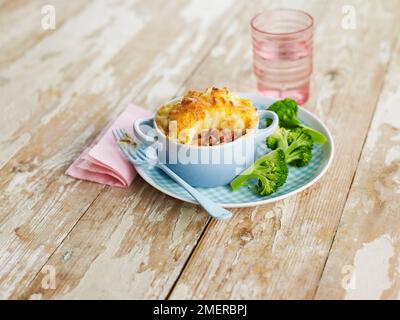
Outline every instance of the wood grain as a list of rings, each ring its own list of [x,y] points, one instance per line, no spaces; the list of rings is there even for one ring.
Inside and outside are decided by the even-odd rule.
[[[316,298],[321,299],[400,299],[400,195],[400,94],[400,41],[393,53],[392,60],[385,78],[384,86],[378,102],[377,107],[349,196],[319,287]]]
[[[0,168],[20,149],[29,143],[37,127],[47,123],[55,115],[66,107],[68,102],[75,96],[87,93],[89,89],[94,93],[101,88],[101,81],[107,81],[105,65],[141,28],[145,22],[131,9],[134,2],[124,2],[118,5],[113,5],[111,0],[92,2],[87,6],[83,6],[86,1],[71,1],[61,0],[55,6],[58,19],[56,30],[46,31],[42,30],[40,24],[42,2],[32,1],[29,7],[22,6],[20,14],[14,18],[13,14],[7,23],[7,30],[20,30],[12,26],[21,19],[20,15],[27,15],[27,11],[32,13],[32,20],[28,19],[24,24],[33,34],[28,33],[29,42],[22,36],[13,41],[14,36],[12,31],[10,40],[5,39],[5,67],[0,69],[2,78],[1,87],[3,100],[0,122]],[[69,12],[71,16],[68,22],[63,23],[62,17]],[[8,50],[12,50],[11,55],[7,55]],[[38,76],[41,81],[34,81]],[[30,43],[36,40],[35,44]]]
[[[247,1],[201,0],[160,2],[156,0],[46,1],[56,6],[58,17],[56,30],[44,32],[40,28],[40,10],[45,1],[16,1],[0,1],[0,27],[10,32],[0,34],[0,80],[2,116],[0,120],[0,299],[157,298],[296,298],[317,299],[361,297],[399,299],[398,263],[399,257],[398,183],[399,179],[398,118],[399,47],[392,53],[400,30],[398,1]],[[210,85],[227,86],[236,91],[253,91],[255,87],[252,66],[249,20],[257,11],[273,7],[292,7],[304,9],[316,17],[315,60],[311,99],[305,107],[318,114],[333,132],[336,145],[335,161],[327,176],[311,188],[291,198],[271,205],[234,210],[235,218],[224,222],[213,221],[198,207],[182,203],[158,192],[138,177],[129,189],[115,189],[72,179],[63,175],[69,164],[98,133],[111,117],[119,113],[131,101],[154,110],[160,103],[191,88],[202,89]],[[343,5],[354,6],[357,20],[356,29],[342,29]],[[342,285],[347,274],[342,274],[344,265],[356,274],[356,288],[345,290]],[[44,287],[49,268],[55,270],[56,284],[54,289]],[[374,271],[372,282],[364,281]],[[9,28],[20,21],[20,28]],[[376,270],[368,270],[370,263]]]
[[[314,98],[306,106],[318,113],[333,133],[337,151],[333,166],[325,177],[310,189],[296,196],[273,205],[262,206],[258,208],[238,210],[232,219],[224,223],[211,222],[172,293],[171,298],[239,299],[243,298],[296,299],[310,299],[314,297],[347,196],[369,126],[381,87],[388,60],[383,60],[380,53],[381,43],[385,41],[390,49],[397,37],[392,29],[399,30],[399,23],[390,12],[398,7],[396,2],[382,4],[378,2],[349,2],[356,7],[359,24],[355,30],[342,30],[337,15],[325,13],[341,12],[343,1],[328,4],[324,14],[318,16],[318,31],[315,36],[316,70],[314,85]],[[384,18],[391,22],[375,31],[368,26],[377,24]]]
[[[16,0],[8,0],[0,4],[0,30],[3,30],[0,34],[0,45],[2,49],[2,53],[0,57],[0,70],[6,69],[18,60],[25,54],[47,38],[49,36],[53,34],[54,30],[43,30],[41,23],[44,16],[41,9],[45,6],[54,6],[56,13],[56,30],[63,26],[68,20],[88,5],[89,1],[84,0],[80,1],[35,0],[36,1]]]
[[[53,266],[57,273],[58,284],[55,290],[43,289],[42,282],[46,274],[43,270],[39,273],[34,282],[20,297],[30,299],[47,299],[51,298],[64,299],[129,299],[162,298],[166,296],[179,274],[183,264],[190,254],[192,248],[196,243],[207,220],[204,214],[200,214],[198,206],[185,205],[155,191],[140,179],[134,186],[122,193],[118,190],[109,190],[95,202],[80,220],[69,236],[47,262],[46,266]],[[114,199],[119,199],[118,204]]]
[[[28,144],[24,145],[4,166],[0,171],[1,180],[0,243],[1,270],[0,281],[2,298],[16,298],[23,294],[27,284],[36,276],[42,267],[104,188],[99,185],[79,182],[64,176],[63,173],[72,160],[105,124],[110,116],[120,111],[132,97],[148,92],[147,96],[137,98],[136,102],[155,108],[158,100],[165,99],[166,92],[162,90],[162,85],[169,82],[169,89],[178,88],[209,49],[218,35],[214,30],[217,25],[223,30],[240,9],[238,5],[234,11],[224,2],[219,6],[214,6],[211,1],[174,2],[164,7],[163,12],[151,10],[156,4],[147,1],[140,6],[142,11],[155,15],[147,18],[149,23],[140,27],[137,34],[128,33],[119,50],[113,49],[114,55],[109,59],[105,57],[101,65],[106,64],[89,82],[84,74],[81,79],[79,93],[75,93],[69,100],[45,121],[40,121]],[[125,190],[116,190],[112,206],[123,209],[119,205],[132,194]],[[183,214],[171,218],[171,231],[176,223],[179,227],[188,217]],[[149,46],[147,42],[162,39],[163,51],[157,46]],[[157,215],[162,216],[163,211],[169,211],[169,205],[164,201]],[[182,15],[182,19],[170,21],[170,17],[177,14]],[[161,29],[157,25],[151,25],[152,20],[167,26]],[[111,195],[107,193],[99,201],[109,201]],[[211,6],[215,9],[213,15],[205,15]],[[148,196],[160,195],[156,190],[150,190]],[[150,91],[156,85],[161,89],[155,94]],[[178,262],[181,266],[185,261],[185,254]],[[185,247],[186,253],[190,253],[191,248],[189,244]],[[108,26],[104,32],[108,33],[112,31],[112,26]],[[154,268],[162,268],[162,264],[156,263]],[[201,218],[204,224],[207,218],[204,214]],[[160,206],[152,200],[151,205],[156,207]],[[139,179],[134,184],[144,185]],[[160,238],[150,238],[157,243]],[[223,15],[223,24],[218,18]],[[99,253],[94,250],[93,258]],[[76,19],[84,19],[80,14]],[[105,249],[100,242],[100,250]],[[192,41],[191,45],[186,44],[188,40]],[[119,27],[127,28],[125,23]],[[90,50],[86,56],[90,59]],[[89,268],[90,264],[81,267]]]

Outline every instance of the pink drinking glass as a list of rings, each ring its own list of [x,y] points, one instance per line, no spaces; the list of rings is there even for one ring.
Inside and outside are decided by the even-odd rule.
[[[310,88],[310,80],[312,72],[313,40],[313,29],[314,21],[311,15],[301,10],[287,9],[278,9],[263,12],[255,16],[251,21],[253,48],[254,70],[257,80],[257,86],[258,90],[261,94],[270,96],[281,99],[287,97],[295,99],[299,104],[303,104],[308,100]]]

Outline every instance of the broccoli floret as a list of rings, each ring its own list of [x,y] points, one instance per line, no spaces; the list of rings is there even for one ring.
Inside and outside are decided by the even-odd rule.
[[[302,167],[308,165],[312,158],[312,149],[308,147],[304,146],[298,148],[291,153],[290,154],[287,159],[287,162],[292,165],[299,167]]]
[[[279,128],[270,136],[266,139],[267,146],[273,150],[278,149],[278,148],[284,151],[285,157],[288,164],[294,165],[299,167],[307,165],[311,161],[312,157],[312,153],[313,143],[311,136],[307,133],[305,129],[301,128],[289,129]]]
[[[289,137],[288,136],[289,130],[287,130],[283,128],[278,128],[275,132],[266,139],[267,146],[271,149],[274,150],[279,148],[283,150],[286,150],[288,146],[288,141]]]
[[[253,178],[258,179],[258,183],[255,188],[258,193],[263,196],[269,195],[277,191],[277,189],[285,183],[288,175],[288,168],[284,152],[280,148],[261,157],[250,167],[238,176],[230,183],[232,190],[235,190],[244,184],[248,179]]]
[[[285,98],[285,99],[277,101],[267,109],[276,113],[279,119],[279,126],[286,128],[293,128],[300,127],[302,124],[297,117],[298,107],[296,101],[289,98]]]
[[[297,104],[294,100],[289,98],[285,98],[285,99],[277,101],[267,109],[276,113],[279,119],[279,126],[285,128],[289,129],[296,128],[304,128],[306,132],[310,135],[313,141],[318,144],[324,144],[327,139],[323,134],[318,131],[306,126],[297,118],[297,114],[298,110]]]

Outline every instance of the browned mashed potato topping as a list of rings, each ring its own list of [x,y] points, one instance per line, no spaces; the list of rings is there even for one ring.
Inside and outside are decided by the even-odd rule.
[[[245,133],[247,129],[255,129],[259,120],[256,108],[252,105],[251,101],[237,96],[232,93],[226,88],[218,89],[220,88],[207,88],[204,92],[194,91],[188,91],[184,97],[179,101],[161,106],[157,112],[155,119],[158,127],[163,133],[171,139],[179,143],[185,144],[202,145],[212,145],[229,142],[234,140]]]

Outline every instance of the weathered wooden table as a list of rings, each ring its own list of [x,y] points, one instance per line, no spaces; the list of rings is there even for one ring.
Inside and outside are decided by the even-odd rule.
[[[119,298],[253,298],[292,299],[368,298],[399,299],[400,292],[400,1],[219,1],[215,0],[173,1],[141,0],[132,1],[0,0],[0,260],[0,299]],[[138,177],[130,188],[125,190],[75,180],[63,174],[71,162],[98,133],[110,117],[116,115],[131,101],[153,110],[162,102],[191,88],[200,89],[213,85],[244,91],[255,91],[249,24],[250,17],[263,9],[283,6],[305,9],[316,18],[315,61],[311,98],[305,106],[320,116],[333,132],[336,145],[335,160],[327,175],[311,188],[295,196],[275,204],[235,210],[232,220],[221,222],[211,220],[200,208],[177,201],[155,190]],[[54,5],[57,28],[45,30],[52,22],[47,4]]]

